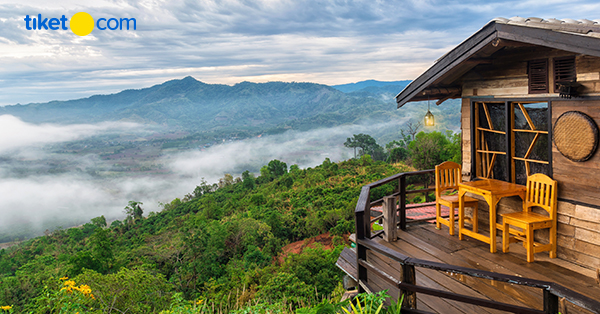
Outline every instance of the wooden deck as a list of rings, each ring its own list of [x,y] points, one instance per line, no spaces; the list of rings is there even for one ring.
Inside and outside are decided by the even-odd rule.
[[[522,245],[515,243],[510,245],[511,253],[500,252],[493,254],[489,252],[489,245],[468,237],[463,241],[458,240],[458,236],[449,236],[447,228],[436,230],[434,224],[410,225],[406,231],[398,230],[398,238],[397,242],[387,243],[377,236],[374,240],[385,246],[410,257],[465,267],[539,280],[554,282],[596,300],[600,300],[600,286],[596,281],[594,271],[557,259],[549,259],[547,252],[535,254],[535,262],[527,263],[525,250]],[[417,267],[416,272],[417,285],[479,298],[487,299],[536,309],[543,310],[543,294],[540,289],[463,275],[453,274],[425,268]],[[417,309],[433,313],[506,313],[495,309],[481,307],[417,293]],[[368,250],[366,261],[400,281],[400,263]],[[345,249],[336,264],[352,277],[357,278],[356,254],[353,250]],[[389,289],[389,293],[395,300],[400,291],[389,283],[374,275],[368,274],[368,286],[375,291]],[[579,308],[569,302],[560,302],[561,313],[593,313]],[[501,237],[496,239],[501,244]]]

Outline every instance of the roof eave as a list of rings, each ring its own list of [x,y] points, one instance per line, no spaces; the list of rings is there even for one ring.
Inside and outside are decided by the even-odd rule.
[[[415,96],[422,92],[437,80],[451,71],[458,65],[468,59],[484,47],[492,42],[496,38],[526,43],[594,56],[600,57],[600,50],[599,39],[594,37],[588,37],[584,35],[531,27],[498,23],[491,21],[480,30],[468,38],[449,52],[440,58],[427,70],[407,86],[396,96],[397,108],[401,107],[408,102],[414,101]]]

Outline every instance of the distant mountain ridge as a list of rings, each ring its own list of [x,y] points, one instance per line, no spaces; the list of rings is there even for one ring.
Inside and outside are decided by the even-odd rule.
[[[232,86],[217,84],[206,84],[189,76],[179,80],[173,80],[147,88],[135,90],[128,90],[108,95],[99,95],[73,100],[0,107],[0,114],[9,114],[17,116],[26,121],[36,123],[91,123],[106,121],[122,120],[161,125],[176,128],[195,131],[220,129],[220,128],[241,130],[266,129],[278,126],[312,124],[316,121],[324,122],[326,126],[332,124],[342,124],[375,112],[392,111],[394,108],[384,102],[368,98],[363,99],[347,95],[329,86],[312,83],[292,83],[276,82],[260,83],[242,82]]]
[[[277,82],[258,83],[242,82],[232,86],[220,84],[206,84],[189,76],[182,79],[172,80],[146,88],[125,90],[110,95],[96,95],[81,99],[0,107],[0,114],[11,114],[29,123],[48,123],[65,124],[96,123],[106,121],[129,121],[152,125],[164,126],[168,130],[212,134],[217,138],[235,137],[243,138],[264,133],[270,134],[283,132],[290,129],[302,131],[346,124],[369,123],[375,120],[379,123],[405,121],[405,116],[421,120],[426,107],[417,103],[397,110],[393,98],[411,81],[384,82],[372,80],[355,83],[332,86],[313,83]],[[449,103],[432,109],[441,128],[456,130],[460,125],[458,102],[449,101]],[[390,139],[396,135],[389,133]],[[437,119],[444,117],[445,122]]]
[[[412,81],[408,80],[396,81],[384,81],[370,80],[360,81],[361,82],[352,83],[337,85],[332,85],[332,87],[346,93],[361,91],[366,91],[375,92],[379,90],[391,91],[397,94]]]

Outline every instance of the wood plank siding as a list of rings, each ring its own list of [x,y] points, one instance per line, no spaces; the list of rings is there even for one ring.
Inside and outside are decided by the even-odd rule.
[[[462,136],[463,177],[467,180],[471,178],[471,113],[470,108],[472,99],[484,99],[495,98],[509,101],[513,99],[522,101],[532,97],[551,100],[552,126],[563,112],[575,110],[586,113],[600,126],[600,102],[599,98],[584,99],[600,96],[600,58],[588,56],[575,56],[577,81],[583,86],[581,90],[586,98],[562,99],[553,90],[553,76],[549,74],[550,94],[528,94],[527,61],[542,58],[551,59],[573,55],[569,52],[541,47],[521,47],[510,51],[497,53],[492,64],[479,66],[465,75],[462,90],[461,124]],[[559,182],[558,229],[558,257],[591,269],[600,269],[600,153],[596,152],[587,162],[574,162],[567,159],[552,144],[552,177]],[[520,210],[520,199],[515,197],[501,200],[498,206],[498,214]],[[480,200],[479,224],[487,227],[488,218],[487,204]],[[535,236],[538,241],[545,241],[548,237],[547,231],[537,231]],[[548,62],[551,74],[553,62]],[[497,221],[501,221],[501,217],[497,216]]]

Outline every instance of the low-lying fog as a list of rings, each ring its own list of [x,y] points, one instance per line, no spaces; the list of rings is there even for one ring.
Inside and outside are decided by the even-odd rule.
[[[353,151],[343,146],[344,141],[353,134],[366,133],[373,135],[396,133],[405,120],[400,120],[384,124],[350,125],[304,132],[289,131],[282,134],[223,143],[209,148],[170,153],[160,157],[155,162],[163,165],[164,174],[132,174],[128,176],[100,176],[81,171],[98,164],[101,158],[96,154],[85,154],[61,153],[51,149],[53,145],[104,135],[130,133],[146,136],[157,132],[156,128],[133,123],[105,122],[97,124],[63,125],[44,124],[38,125],[26,123],[13,116],[1,115],[0,123],[0,185],[0,242],[8,240],[16,235],[25,236],[39,235],[47,229],[64,228],[88,222],[91,218],[103,215],[109,220],[124,218],[123,209],[131,199],[142,202],[145,213],[162,210],[158,202],[165,203],[192,192],[203,178],[210,183],[215,183],[227,173],[236,177],[246,170],[257,173],[260,167],[273,159],[280,159],[290,165],[297,164],[302,168],[315,166],[322,163],[325,157],[337,162],[352,157]],[[68,170],[55,173],[45,170],[57,161],[68,162]]]

